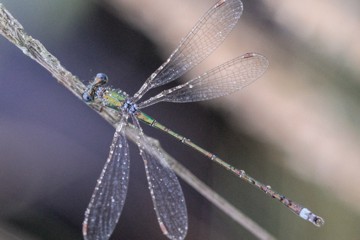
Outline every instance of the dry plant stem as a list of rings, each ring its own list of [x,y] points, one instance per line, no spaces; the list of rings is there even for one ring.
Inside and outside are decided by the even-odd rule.
[[[81,99],[81,95],[85,89],[85,85],[76,77],[62,66],[57,58],[47,51],[45,47],[37,40],[26,34],[21,24],[0,4],[0,33],[17,47],[21,49],[23,53],[37,62],[51,73],[55,79],[56,79],[77,97]],[[230,217],[260,239],[275,239],[269,233],[254,222],[233,206],[202,182],[188,170],[163,150],[157,140],[147,137],[148,143],[142,143],[146,147],[150,147],[149,143],[156,146],[176,173],[180,177],[216,206],[223,211]],[[118,113],[107,109],[103,109],[97,104],[88,105],[93,109],[115,128],[119,118]],[[126,132],[129,139],[135,142],[138,141],[138,131],[131,125],[129,125]]]

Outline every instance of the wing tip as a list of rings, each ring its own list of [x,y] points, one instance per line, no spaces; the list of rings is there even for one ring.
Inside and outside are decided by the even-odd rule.
[[[172,240],[182,240],[186,238],[188,228],[187,224],[183,229],[178,228],[176,234],[170,234],[166,228],[166,227],[161,221],[160,226],[160,227],[164,235],[168,238]]]
[[[264,65],[264,73],[265,71],[268,67],[269,66],[269,62],[267,58],[263,55],[255,52],[248,52],[250,53],[245,53],[245,54],[241,56],[241,58],[246,59],[256,58],[261,64],[263,67]]]

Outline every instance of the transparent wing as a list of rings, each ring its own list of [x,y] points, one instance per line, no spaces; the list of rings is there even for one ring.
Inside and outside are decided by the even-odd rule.
[[[127,141],[124,132],[126,122],[126,118],[123,117],[119,125],[116,130],[110,149],[109,156],[98,180],[95,189],[88,207],[85,213],[85,218],[83,224],[83,234],[85,240],[105,240],[109,239],[118,221],[124,204],[127,192],[129,175],[129,150]]]
[[[137,144],[140,150],[140,153],[143,159],[150,191],[160,227],[162,231],[169,239],[180,240],[184,239],[186,235],[188,226],[188,222],[186,204],[182,190],[178,180],[174,172],[168,165],[157,148],[146,141],[142,133],[140,141]],[[134,124],[141,130],[138,120],[134,116],[133,118]],[[145,142],[146,148],[144,145]]]
[[[243,8],[241,0],[220,0],[201,18],[190,32],[180,43],[178,47],[170,56],[145,82],[138,92],[134,96],[134,102],[139,99],[150,89],[170,82],[178,78],[203,60],[217,48],[231,31],[240,17]]]
[[[191,80],[186,83],[164,91],[137,106],[141,109],[161,101],[174,102],[181,103],[188,102],[201,101],[215,98],[230,94],[241,89],[254,81],[264,73],[268,66],[268,61],[264,56],[254,53],[248,53],[244,55],[227,62],[221,65],[198,77]]]

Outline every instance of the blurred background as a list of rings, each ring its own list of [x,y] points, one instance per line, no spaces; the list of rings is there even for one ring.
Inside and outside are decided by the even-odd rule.
[[[240,93],[212,101],[188,104],[163,103],[149,108],[146,112],[168,127],[182,134],[290,198],[301,203],[325,219],[325,227],[318,228],[300,219],[281,205],[192,150],[149,127],[144,127],[145,133],[160,140],[164,149],[220,194],[278,239],[359,239],[360,205],[360,126],[360,2],[355,0],[322,0],[314,1],[276,0],[243,0],[244,11],[240,21],[222,46],[204,62],[179,81],[184,81],[241,54],[254,51],[263,54],[269,59],[270,67],[263,77]],[[114,129],[88,107],[55,81],[49,73],[1,36],[0,41],[0,199],[0,239],[8,240],[19,239],[82,239],[81,228],[84,212],[108,153]],[[96,1],[74,0],[32,0],[1,0],[3,4],[22,24],[28,33],[41,41],[61,62],[65,67],[84,81],[91,79],[97,72],[105,72],[109,77],[112,85],[133,94],[150,74],[163,62],[201,16],[214,4],[216,0],[112,0]],[[148,190],[142,161],[135,146],[130,144],[132,157],[129,189],[126,203],[117,227],[111,239],[165,239],[158,226]],[[181,180],[186,200],[189,217],[189,230],[187,239],[256,239],[253,235],[237,224]]]

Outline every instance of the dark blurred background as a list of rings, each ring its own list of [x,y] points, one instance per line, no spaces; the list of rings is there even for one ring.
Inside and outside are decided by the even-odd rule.
[[[244,0],[244,13],[234,31],[216,53],[180,81],[187,79],[241,54],[252,51],[261,53],[269,59],[270,67],[263,77],[240,94],[202,103],[184,104],[163,103],[145,110],[167,126],[184,135],[292,199],[298,201],[324,218],[326,222],[324,227],[318,228],[300,219],[278,203],[241,181],[195,152],[167,136],[145,126],[145,132],[161,141],[163,148],[230,202],[279,239],[359,239],[360,193],[358,186],[360,182],[360,127],[360,70],[360,2],[355,0],[330,0],[310,1],[280,0],[276,1]],[[114,129],[88,107],[55,81],[49,73],[0,36],[0,239],[8,240],[21,239],[81,239],[81,222],[97,179],[107,156]],[[67,0],[60,1],[50,0],[2,0],[3,4],[23,25],[28,33],[41,41],[62,63],[70,71],[84,81],[91,79],[97,72],[107,72],[112,85],[133,94],[150,74],[164,61],[182,38],[215,1],[203,0],[109,0],[101,1]],[[129,191],[122,215],[111,239],[165,239],[158,226],[147,186],[142,161],[135,146],[131,144],[131,167]],[[220,211],[189,186],[181,181],[188,207],[189,221],[188,239],[256,239],[252,235]]]

